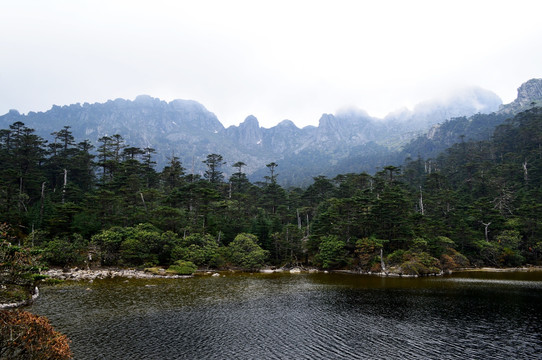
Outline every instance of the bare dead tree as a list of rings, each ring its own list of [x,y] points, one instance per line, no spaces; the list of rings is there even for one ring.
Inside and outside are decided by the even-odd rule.
[[[420,212],[423,217],[424,214],[424,208],[423,199],[422,188],[420,185],[420,195],[419,199],[420,207]]]
[[[484,224],[485,230],[485,237],[486,243],[487,241],[489,244],[489,240],[488,235],[489,231],[488,229],[491,224],[491,222],[485,223],[482,221],[480,221],[483,226]]]

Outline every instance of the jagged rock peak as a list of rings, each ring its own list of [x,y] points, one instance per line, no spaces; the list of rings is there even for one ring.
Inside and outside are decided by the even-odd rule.
[[[240,126],[247,127],[254,127],[259,128],[259,122],[255,116],[251,115],[250,115],[246,117],[246,119],[240,125]]]
[[[319,127],[326,127],[336,122],[336,119],[334,115],[330,114],[324,113],[319,120]]]
[[[197,112],[203,112],[212,114],[213,117],[217,117],[215,115],[208,110],[205,106],[200,103],[196,101],[192,100],[175,99],[168,103],[168,104],[172,109],[177,110]]]
[[[296,128],[297,129],[299,128],[290,120],[284,120],[277,124],[277,127]]]
[[[160,103],[161,100],[157,98],[154,98],[148,95],[139,95],[134,99],[134,103],[138,103],[139,104],[148,106],[153,105],[157,103]],[[119,100],[121,99],[116,99]]]
[[[202,112],[211,113],[203,105],[198,102],[193,100],[177,99],[173,100],[168,103],[158,98],[153,97],[148,95],[138,95],[133,101],[127,100],[120,98],[113,101],[118,105],[125,106],[130,106],[130,104],[133,104],[141,106],[153,107],[156,106],[165,108],[169,107],[174,110],[180,110],[184,112]]]
[[[506,114],[514,114],[527,109],[530,108],[532,103],[539,106],[542,101],[542,79],[531,79],[521,85],[518,89],[518,94],[516,99],[512,103],[504,105],[501,105],[498,112]]]
[[[525,106],[530,105],[531,102],[542,99],[542,79],[531,79],[521,85],[518,89],[518,95],[515,101],[521,106]]]

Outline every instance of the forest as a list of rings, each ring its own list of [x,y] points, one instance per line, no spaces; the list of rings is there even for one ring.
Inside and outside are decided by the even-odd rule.
[[[55,140],[49,143],[19,121],[0,131],[0,219],[2,226],[0,241],[37,253],[50,266],[116,266],[145,268],[190,263],[199,268],[235,268],[253,271],[265,266],[282,267],[304,266],[325,269],[348,269],[364,272],[394,271],[412,275],[430,274],[459,267],[540,265],[542,249],[542,108],[533,108],[517,115],[496,128],[491,139],[484,141],[461,141],[433,158],[406,159],[402,166],[385,166],[374,173],[349,173],[330,178],[319,176],[306,188],[283,188],[278,183],[280,164],[273,162],[267,164],[268,173],[263,182],[251,183],[243,171],[243,159],[227,165],[220,154],[209,154],[203,161],[207,170],[202,174],[193,174],[174,155],[160,172],[156,170],[154,159],[155,149],[131,147],[121,135],[103,136],[95,149],[88,140],[77,142],[67,126],[52,134]],[[227,166],[234,167],[233,175],[226,180],[222,170]]]

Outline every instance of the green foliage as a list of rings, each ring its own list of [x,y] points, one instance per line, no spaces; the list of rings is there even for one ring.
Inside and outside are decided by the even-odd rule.
[[[449,252],[449,250],[453,250],[453,248],[455,245],[454,241],[447,237],[443,236],[438,236],[434,238],[431,238],[430,243],[429,245],[432,251],[432,253],[438,256],[447,252]]]
[[[101,258],[101,263],[105,265],[116,265],[120,256],[120,250],[122,242],[124,241],[126,230],[119,227],[115,227],[110,229],[101,231],[100,233],[93,236],[90,242],[95,245],[99,248],[99,254]]]
[[[305,234],[303,229],[293,225],[285,225],[281,232],[276,232],[271,235],[271,241],[270,256],[274,261],[276,265],[285,264],[298,264],[303,259],[305,248],[304,242],[306,239],[304,236]]]
[[[387,258],[386,263],[390,265],[397,265],[403,262],[403,257],[407,251],[400,249],[398,250],[397,250],[388,255]]]
[[[372,237],[370,238],[363,238],[356,241],[355,248],[356,246],[355,252],[357,264],[360,269],[364,271],[371,271],[376,272],[381,271],[381,260],[380,253],[383,248],[386,241],[378,239]]]
[[[440,259],[441,269],[446,270],[450,270],[460,268],[464,268],[469,267],[470,263],[466,256],[460,253],[456,250],[452,248],[447,248],[445,252],[441,254]]]
[[[344,267],[347,263],[346,243],[338,238],[337,236],[327,236],[322,238],[319,247],[319,252],[315,257],[315,261],[317,265],[324,269],[334,269]]]
[[[37,275],[42,267],[41,259],[41,255],[39,251],[34,251],[30,249],[13,245],[6,241],[0,241],[0,285],[10,284],[22,286],[32,291],[34,287],[41,278]]]
[[[154,265],[158,264],[157,255],[149,253],[149,249],[148,245],[143,241],[139,239],[130,237],[123,241],[120,248],[120,260],[122,264],[129,265]]]
[[[478,250],[479,254],[479,258],[485,262],[483,263],[493,266],[497,266],[497,267],[501,265],[499,260],[502,250],[498,243],[491,243],[483,240],[479,240],[474,243]]]
[[[8,224],[0,224],[0,302],[5,303],[18,302],[30,298],[34,291],[35,287],[44,277],[39,274],[42,267],[41,258],[41,252],[24,247],[13,245],[7,240],[14,240],[9,234],[12,230]]]
[[[219,267],[224,263],[219,248],[218,242],[210,235],[192,234],[180,240],[178,245],[173,248],[171,255],[173,259],[189,261],[199,266]]]
[[[226,253],[227,254],[227,258],[233,265],[245,270],[252,271],[257,270],[262,267],[269,253],[261,248],[257,243],[258,239],[255,235],[243,233],[236,236],[234,240],[228,245]]]
[[[166,270],[167,273],[179,275],[191,275],[197,270],[197,266],[193,263],[189,261],[178,260]]]
[[[83,263],[86,259],[86,253],[88,249],[88,244],[79,234],[74,234],[71,236],[56,237],[44,246],[43,254],[43,258],[49,265],[58,266],[78,265]]]
[[[388,261],[389,265],[398,267],[397,272],[408,275],[426,275],[439,273],[441,269],[441,265],[438,259],[435,258],[428,253],[410,250],[408,251],[396,251],[388,257]]]
[[[0,290],[0,303],[9,303],[20,302],[28,299],[30,296],[28,289],[22,286],[10,284],[11,285],[4,285]]]
[[[159,174],[154,169],[154,149],[132,147],[118,134],[102,137],[94,155],[90,141],[77,142],[68,126],[54,133],[49,144],[19,121],[0,132],[0,219],[13,225],[8,232],[0,230],[0,239],[42,250],[49,264],[59,266],[84,264],[90,256],[101,264],[138,266],[148,264],[167,266],[178,260],[190,261],[199,266],[221,267],[228,261],[235,266],[252,269],[262,266],[266,260],[274,265],[315,263],[323,268],[339,268],[351,265],[367,271],[380,271],[380,249],[395,266],[404,266],[409,272],[422,274],[434,267],[434,259],[439,259],[441,268],[450,269],[468,265],[465,255],[474,265],[507,266],[542,263],[542,140],[542,108],[533,108],[506,121],[501,115],[482,115],[467,119],[457,119],[442,124],[435,135],[452,147],[436,155],[441,146],[425,138],[407,146],[404,150],[423,149],[420,154],[434,151],[432,158],[408,160],[399,168],[367,158],[379,151],[375,143],[353,151],[350,158],[337,165],[359,169],[359,159],[381,168],[376,174],[354,173],[338,175],[332,179],[319,175],[304,189],[284,189],[277,181],[278,164],[270,161],[266,183],[251,184],[243,172],[246,165],[242,160],[234,163],[235,172],[226,184],[221,168],[226,163],[220,154],[210,154],[203,162],[207,168],[204,176],[188,174],[175,156]],[[319,154],[304,151],[298,156],[320,172]],[[259,249],[243,249],[235,239],[249,236]],[[280,176],[296,177],[295,168],[285,159]],[[360,156],[357,151],[372,150]],[[491,136],[489,132],[500,123]]]
[[[516,231],[505,231],[499,235],[500,242],[491,242],[479,241],[475,242],[479,252],[479,258],[483,260],[487,264],[498,267],[503,266],[518,266],[524,263],[525,259],[519,252],[517,247],[520,240]]]

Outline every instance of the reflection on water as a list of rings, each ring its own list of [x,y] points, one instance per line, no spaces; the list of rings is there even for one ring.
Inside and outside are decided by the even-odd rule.
[[[76,359],[392,359],[536,359],[542,352],[542,274],[497,274],[463,273],[448,277],[413,279],[401,279],[342,274],[275,274],[235,275],[169,280],[105,280],[92,283],[67,283],[60,286],[44,287],[40,298],[31,311],[49,317],[55,327],[70,336]]]

